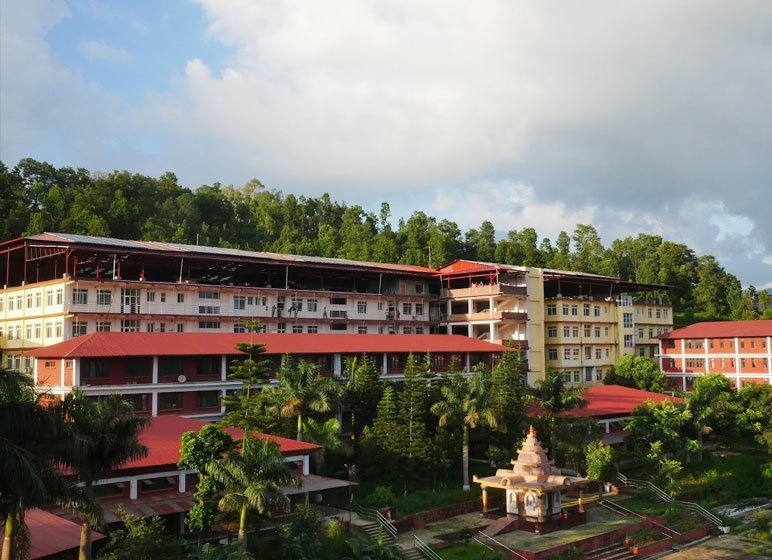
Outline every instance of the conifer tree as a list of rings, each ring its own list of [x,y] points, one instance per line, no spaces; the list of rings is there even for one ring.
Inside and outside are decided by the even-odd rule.
[[[426,381],[419,376],[419,367],[412,353],[408,355],[404,375],[403,389],[399,396],[400,410],[400,417],[403,427],[405,438],[401,447],[401,453],[408,459],[408,468],[411,474],[416,475],[415,470],[420,463],[424,463],[429,458],[430,452],[429,448],[431,444],[427,434],[425,420],[427,413],[426,393],[427,389]]]

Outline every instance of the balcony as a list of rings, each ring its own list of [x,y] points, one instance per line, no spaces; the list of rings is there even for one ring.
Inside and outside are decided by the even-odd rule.
[[[477,286],[466,288],[443,289],[441,294],[443,298],[456,299],[471,297],[493,296],[502,295],[508,295],[526,297],[528,289],[524,286],[516,286],[505,284],[492,284],[490,285]]]
[[[487,321],[499,321],[503,320],[508,321],[527,321],[527,312],[507,311],[493,311],[485,310],[485,311],[474,313],[452,314],[447,318],[448,322],[464,322]]]

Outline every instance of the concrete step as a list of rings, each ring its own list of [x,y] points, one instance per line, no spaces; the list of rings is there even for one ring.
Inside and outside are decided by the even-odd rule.
[[[623,545],[619,543],[602,547],[586,552],[584,556],[586,560],[628,560],[636,558],[629,549]]]
[[[407,547],[401,544],[399,547],[403,557],[407,560],[425,560],[423,555],[417,548],[413,547]]]
[[[385,528],[381,531],[379,523],[372,522],[365,525],[359,525],[360,528],[372,539],[377,541],[381,537],[385,543],[393,543],[396,542],[394,538]]]

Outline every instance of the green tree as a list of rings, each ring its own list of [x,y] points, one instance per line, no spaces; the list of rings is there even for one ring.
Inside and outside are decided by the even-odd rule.
[[[586,402],[578,388],[566,388],[562,373],[549,367],[544,379],[537,380],[529,396],[529,400],[540,408],[543,413],[538,422],[547,429],[549,441],[550,457],[555,461],[557,450],[559,426],[565,421],[561,414],[566,411],[586,406]]]
[[[645,357],[629,354],[625,354],[618,359],[612,372],[607,375],[604,379],[604,384],[609,385],[615,384],[653,392],[662,393],[666,385],[666,378],[657,364],[650,359]]]
[[[210,461],[206,470],[211,477],[224,486],[225,492],[218,505],[222,511],[239,513],[239,536],[240,550],[246,550],[246,529],[247,513],[250,508],[260,515],[270,515],[272,511],[289,505],[289,499],[283,494],[282,487],[291,486],[300,487],[300,479],[286,464],[277,443],[259,438],[245,437],[242,441],[241,450],[231,450],[221,458]]]
[[[769,412],[772,408],[772,384],[748,384],[736,394],[740,412],[737,416],[738,424],[744,432],[753,436],[757,443],[765,447],[772,454],[772,416]]]
[[[61,428],[55,416],[46,408],[40,405],[32,379],[25,374],[0,367],[0,520],[4,525],[4,537],[2,547],[2,560],[10,560],[23,557],[27,543],[23,512],[33,507],[46,505],[65,497],[65,485],[54,466],[57,456],[57,444],[60,440]]]
[[[260,429],[256,421],[256,417],[260,412],[260,390],[257,386],[269,380],[272,372],[272,364],[270,360],[260,358],[266,351],[265,344],[252,340],[253,335],[250,335],[250,342],[240,342],[235,345],[236,349],[245,354],[246,357],[233,360],[230,367],[229,379],[240,380],[243,386],[234,396],[224,396],[223,401],[228,410],[223,420],[225,424],[248,429]],[[258,321],[248,323],[249,332],[253,333],[262,330],[262,326]]]
[[[695,379],[693,390],[687,397],[687,408],[691,415],[697,435],[699,461],[703,460],[703,435],[717,432],[726,434],[730,431],[734,431],[735,423],[735,416],[738,411],[735,393],[730,381],[724,375],[712,373],[699,376]]]
[[[495,429],[498,425],[498,419],[494,413],[491,373],[484,369],[475,371],[470,380],[460,373],[453,373],[449,375],[441,390],[442,399],[432,405],[431,410],[439,419],[439,426],[454,430],[459,430],[462,435],[462,469],[463,491],[469,491],[469,430],[482,426],[487,426]]]
[[[526,396],[526,388],[525,379],[526,367],[519,351],[505,351],[492,369],[493,412],[498,419],[498,430],[508,436],[504,446],[509,447],[519,435],[523,418]]]
[[[585,272],[593,273],[597,273],[601,272],[601,264],[604,254],[604,248],[596,229],[593,225],[578,224],[571,238],[574,244],[573,265],[573,269]]]
[[[345,392],[345,402],[351,414],[351,422],[352,440],[356,440],[356,436],[361,433],[365,426],[372,425],[376,410],[384,390],[383,384],[380,380],[380,374],[372,359],[364,353],[361,357],[350,357],[345,365],[344,372],[346,377]]]
[[[143,518],[133,516],[119,508],[118,514],[126,528],[112,532],[109,543],[97,556],[98,560],[156,560],[161,558],[171,560],[184,560],[188,558],[183,541],[168,534],[163,520],[159,516]]]
[[[199,542],[202,535],[210,531],[214,523],[217,511],[217,503],[220,493],[225,489],[206,474],[206,468],[209,463],[221,457],[225,453],[233,449],[234,445],[233,438],[218,426],[212,424],[202,427],[198,432],[185,432],[181,439],[180,458],[177,466],[182,469],[194,469],[198,471],[198,483],[194,494],[195,504],[186,515],[186,523],[190,531],[199,535]]]
[[[82,502],[74,507],[83,520],[79,556],[80,560],[91,560],[91,526],[103,524],[103,515],[93,491],[95,482],[108,476],[113,470],[127,462],[145,457],[148,449],[139,440],[142,430],[150,423],[150,419],[134,416],[132,406],[117,395],[95,402],[76,391],[69,394],[53,408],[54,412],[64,423],[66,445],[63,449],[62,462],[73,471],[76,478],[82,485]]]
[[[302,440],[303,417],[312,412],[323,413],[331,411],[333,406],[342,395],[342,386],[332,379],[321,376],[319,372],[319,365],[301,360],[297,362],[289,355],[285,355],[282,365],[278,372],[278,384],[277,395],[281,404],[281,415],[290,418],[297,418],[297,440]]]
[[[428,388],[426,380],[420,375],[419,368],[414,355],[410,353],[405,366],[403,387],[399,397],[400,417],[404,426],[404,440],[401,447],[401,454],[406,457],[408,466],[408,474],[415,476],[415,471],[420,468],[429,459],[431,443],[427,432],[425,420],[428,412],[426,398]]]
[[[661,453],[668,456],[675,456],[683,453],[687,454],[697,450],[697,441],[688,437],[688,429],[692,416],[690,411],[686,409],[685,405],[677,404],[669,400],[665,400],[658,403],[649,401],[633,410],[632,419],[626,424],[626,430],[631,433],[627,440],[631,442],[639,457],[644,458],[652,449],[652,444],[658,442]]]
[[[586,447],[585,453],[587,466],[587,475],[589,479],[598,482],[599,486],[599,495],[598,500],[602,499],[603,483],[606,481],[612,480],[615,474],[614,457],[613,450],[610,445],[604,444],[602,440],[595,440]]]
[[[316,560],[323,558],[324,548],[321,536],[322,530],[322,519],[320,514],[315,510],[308,507],[299,506],[290,525],[282,525],[278,531],[280,547],[280,559],[285,560]]]
[[[364,436],[371,449],[373,445],[380,454],[385,454],[384,461],[394,464],[395,458],[401,456],[402,447],[404,442],[404,425],[401,421],[397,395],[392,385],[386,385],[381,399],[377,406],[376,415],[371,429],[366,429]]]
[[[306,418],[304,421],[303,429],[304,441],[322,446],[314,452],[316,463],[317,471],[323,467],[327,451],[337,451],[347,455],[351,453],[350,447],[345,445],[339,436],[340,428],[340,423],[336,418],[331,418],[323,422],[318,422],[312,418]]]

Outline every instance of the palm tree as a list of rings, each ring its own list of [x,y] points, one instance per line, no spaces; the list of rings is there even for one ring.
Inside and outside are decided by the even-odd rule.
[[[260,438],[244,437],[241,452],[233,449],[222,458],[211,461],[207,467],[208,475],[225,486],[225,493],[218,503],[219,510],[239,513],[239,542],[241,552],[246,550],[246,517],[248,509],[253,509],[259,514],[269,514],[274,509],[289,505],[289,499],[281,492],[284,486],[300,486],[300,480],[297,474],[291,471],[285,462],[277,443]]]
[[[325,460],[325,452],[328,450],[335,450],[340,452],[345,455],[350,455],[352,450],[350,445],[343,442],[339,436],[340,426],[340,422],[334,418],[329,419],[324,422],[318,422],[312,418],[308,418],[304,420],[303,431],[305,441],[322,446],[315,451],[316,459],[316,472],[318,473]]]
[[[485,425],[495,429],[499,423],[494,411],[490,372],[483,368],[476,371],[469,380],[463,374],[456,372],[451,373],[441,388],[442,399],[432,405],[431,410],[439,419],[439,426],[457,428],[462,431],[462,449],[463,491],[469,491],[469,430]]]
[[[97,401],[86,398],[77,390],[65,397],[63,401],[54,407],[54,412],[64,423],[66,443],[63,453],[63,461],[74,473],[76,478],[82,485],[78,503],[71,504],[70,508],[80,515],[83,520],[79,556],[79,560],[91,560],[91,527],[103,524],[103,514],[93,493],[94,484],[128,461],[147,456],[147,448],[139,442],[139,435],[151,419],[134,416],[131,405],[115,395],[103,401]]]
[[[302,440],[303,417],[310,412],[327,412],[331,410],[334,403],[342,394],[342,386],[332,379],[320,376],[318,365],[301,360],[296,366],[291,356],[286,355],[278,374],[278,393],[281,404],[280,409],[282,417],[297,417],[297,440]]]
[[[698,459],[701,463],[703,459],[703,434],[709,434],[719,428],[731,423],[730,421],[737,412],[739,408],[736,402],[734,390],[730,381],[723,374],[706,374],[696,378],[693,389],[687,399],[687,409],[691,412],[697,435],[699,447],[698,452]]]
[[[562,372],[549,368],[544,379],[536,381],[535,388],[529,396],[529,401],[535,404],[543,410],[544,414],[541,421],[548,426],[550,455],[552,460],[556,460],[557,436],[561,420],[560,414],[564,411],[586,406],[587,402],[582,396],[580,388],[565,388]]]
[[[67,488],[55,468],[56,444],[60,431],[56,418],[44,407],[39,404],[32,379],[20,372],[0,368],[0,519],[5,527],[1,559],[6,560],[22,556],[27,543],[24,522],[24,513],[26,509],[62,500]]]

